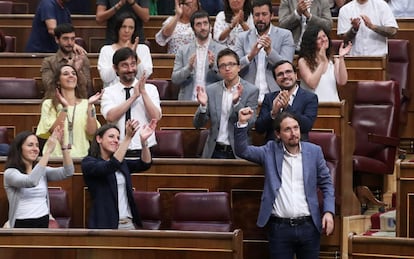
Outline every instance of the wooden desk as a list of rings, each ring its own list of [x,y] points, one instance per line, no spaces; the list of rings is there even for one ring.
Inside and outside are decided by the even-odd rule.
[[[0,252],[3,258],[13,259],[28,258],[46,258],[79,259],[124,258],[143,258],[147,259],[168,258],[175,259],[192,258],[207,259],[211,258],[222,259],[243,259],[243,235],[241,229],[233,232],[206,232],[138,230],[134,231],[126,231],[75,229],[48,229],[42,230],[38,229],[29,231],[20,229],[0,229]]]
[[[410,258],[414,258],[414,239],[406,238],[398,238],[376,237],[356,235],[351,234],[349,237],[348,257],[353,259],[374,258],[403,258],[407,259]]]
[[[397,181],[397,223],[396,230],[397,236],[402,237],[414,238],[414,162],[402,161],[404,162],[397,161],[396,167]]]

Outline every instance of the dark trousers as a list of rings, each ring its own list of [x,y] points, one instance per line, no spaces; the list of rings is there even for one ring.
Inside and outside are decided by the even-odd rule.
[[[235,159],[235,157],[232,149],[230,145],[221,145],[217,143],[214,151],[212,155],[212,158],[219,159]]]
[[[308,220],[296,225],[292,225],[286,222],[278,222],[270,219],[266,226],[269,244],[270,258],[273,259],[293,259],[295,254],[297,259],[312,259],[319,258],[320,244],[320,233],[316,228],[311,220]]]
[[[14,228],[48,228],[49,222],[49,215],[45,215],[45,216],[39,218],[21,219],[16,219],[15,221]]]

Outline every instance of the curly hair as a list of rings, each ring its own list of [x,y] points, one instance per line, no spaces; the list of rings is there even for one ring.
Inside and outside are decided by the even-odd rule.
[[[235,15],[232,10],[229,3],[229,0],[223,0],[224,4],[224,8],[225,20],[227,23],[231,23],[233,16]],[[245,0],[244,3],[243,7],[244,17],[244,21],[248,21],[247,20],[252,11],[251,2],[250,0]]]
[[[78,79],[78,73],[76,69],[71,65],[67,64],[64,64],[59,67],[54,75],[54,81],[55,88],[51,89],[47,89],[44,99],[52,99],[53,107],[57,111],[57,107],[60,103],[56,96],[55,90],[56,88],[60,88],[60,78],[62,70],[63,67],[67,66],[73,68],[76,74],[76,75]],[[80,99],[84,99],[87,98],[87,91],[84,87],[80,87],[78,83],[75,89],[75,96]]]
[[[307,27],[305,32],[303,33],[301,45],[300,44],[299,58],[304,58],[307,63],[312,71],[314,71],[318,65],[317,60],[316,62],[317,44],[318,32],[323,31],[326,35],[327,37],[329,42],[329,46],[326,50],[326,55],[329,59],[331,56],[331,47],[332,43],[328,32],[321,27],[319,26],[312,26],[312,25]]]

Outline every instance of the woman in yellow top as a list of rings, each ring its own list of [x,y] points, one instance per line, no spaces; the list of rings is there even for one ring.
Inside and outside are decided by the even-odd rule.
[[[65,64],[60,67],[55,75],[54,81],[56,85],[56,89],[51,89],[45,93],[45,98],[42,104],[41,113],[41,117],[37,128],[36,135],[44,139],[50,138],[49,137],[57,125],[64,127],[64,142],[69,144],[67,147],[56,147],[50,157],[62,157],[62,149],[71,149],[71,157],[83,157],[87,155],[90,144],[88,143],[100,125],[96,117],[96,112],[94,104],[98,102],[102,95],[103,91],[94,95],[87,99],[87,91],[77,85],[77,72],[71,65]]]

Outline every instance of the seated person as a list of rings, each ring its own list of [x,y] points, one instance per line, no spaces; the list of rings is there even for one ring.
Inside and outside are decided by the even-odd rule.
[[[114,69],[112,59],[115,52],[122,47],[128,47],[134,50],[137,54],[139,58],[137,68],[137,72],[136,77],[139,78],[144,75],[148,78],[153,72],[153,67],[152,58],[148,46],[144,44],[139,44],[139,40],[136,33],[135,21],[134,17],[127,13],[128,14],[121,15],[117,21],[114,28],[116,32],[114,44],[108,45],[104,45],[101,49],[99,54],[97,67],[102,81],[103,81],[105,87],[112,85],[119,82],[119,78]]]

